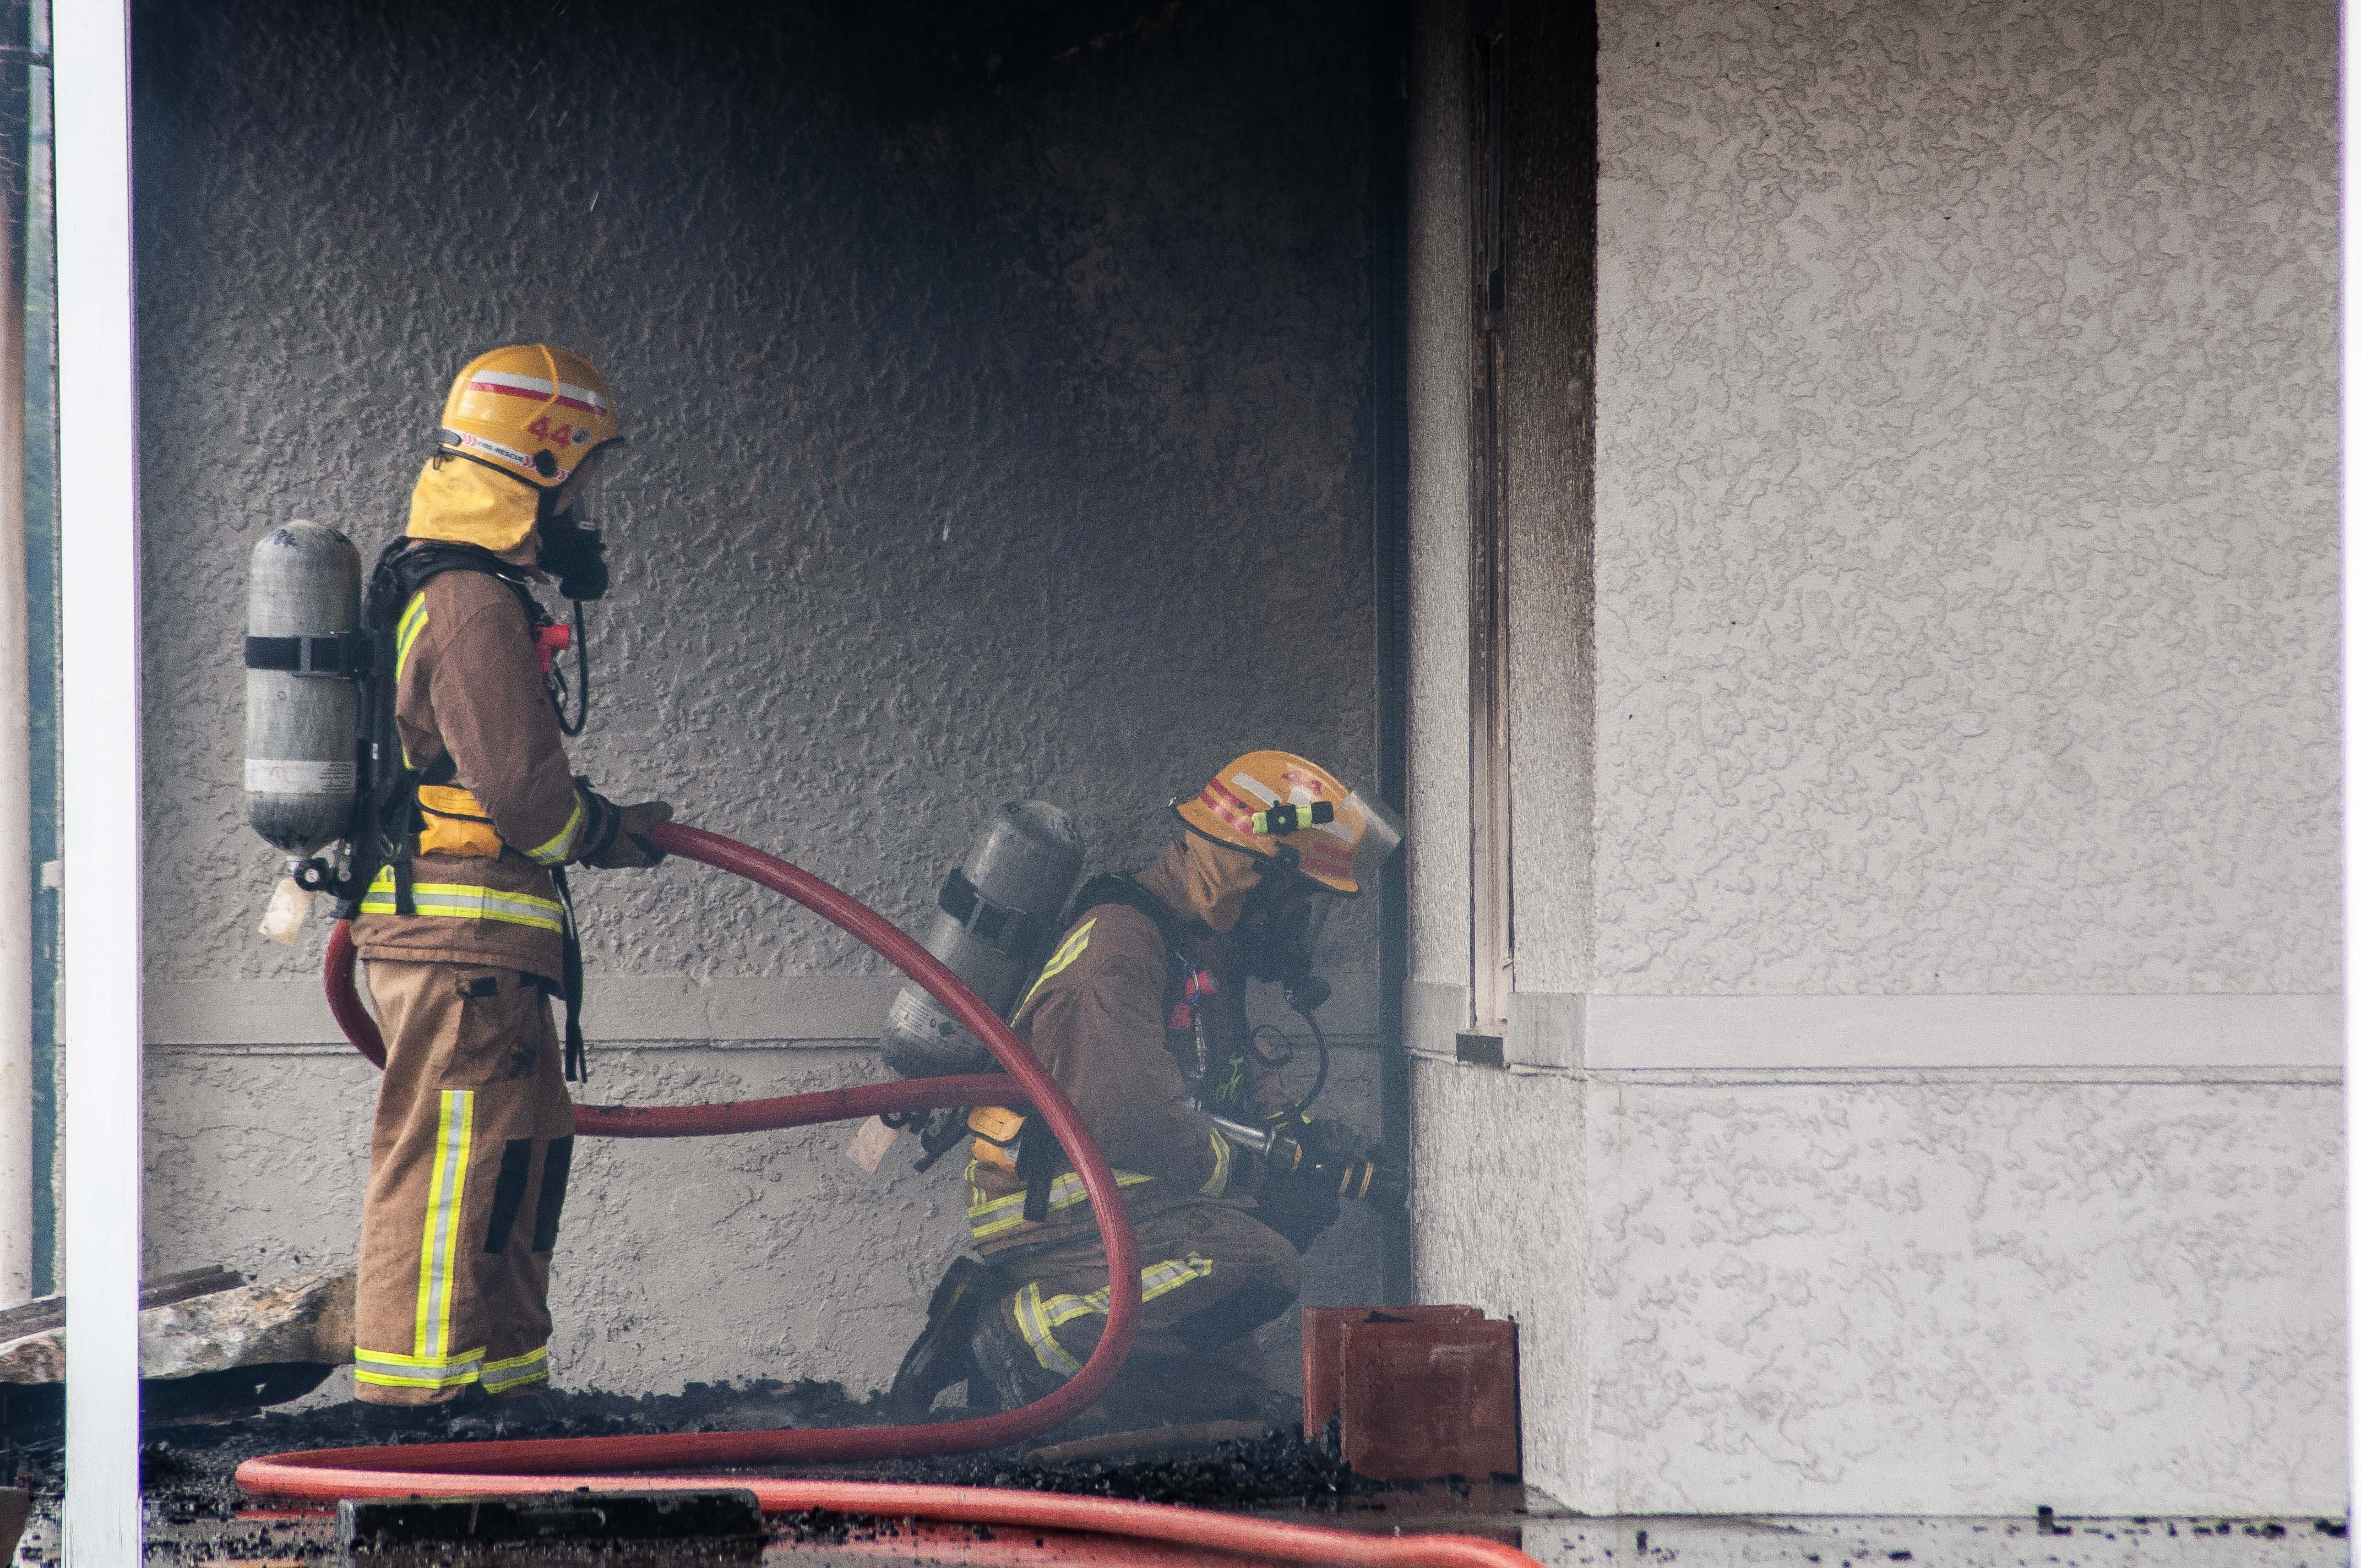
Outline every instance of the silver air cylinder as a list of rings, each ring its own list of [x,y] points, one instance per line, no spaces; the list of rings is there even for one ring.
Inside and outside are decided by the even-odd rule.
[[[293,858],[309,857],[343,837],[356,799],[361,686],[340,667],[341,651],[354,648],[360,618],[361,563],[357,549],[337,530],[301,520],[273,530],[257,543],[250,555],[244,796],[249,823],[261,837]]]
[[[1080,874],[1084,854],[1082,839],[1065,811],[1044,801],[1026,801],[1001,805],[975,841],[962,865],[948,876],[939,895],[939,911],[925,932],[922,944],[1005,1018],[1016,1006],[1059,932],[1057,922]],[[904,986],[893,1003],[878,1047],[886,1065],[906,1078],[991,1071],[994,1060],[979,1041],[914,982]]]

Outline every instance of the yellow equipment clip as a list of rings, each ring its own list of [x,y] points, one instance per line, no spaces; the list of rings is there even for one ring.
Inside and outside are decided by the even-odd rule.
[[[971,1109],[966,1124],[975,1135],[972,1140],[972,1153],[977,1163],[1014,1176],[1017,1173],[1016,1150],[1028,1117],[1007,1107],[989,1106]]]

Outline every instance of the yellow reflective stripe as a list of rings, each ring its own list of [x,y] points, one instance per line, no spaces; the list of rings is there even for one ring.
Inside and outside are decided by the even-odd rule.
[[[1093,919],[1086,922],[1071,934],[1048,962],[1018,1004],[1019,1013],[1029,1003],[1041,985],[1074,962],[1088,947],[1090,935],[1095,924]]]
[[[471,1141],[473,1091],[444,1091],[441,1094],[429,1197],[423,1228],[416,1321],[416,1354],[420,1358],[448,1359],[451,1300],[458,1257],[458,1239]]]
[[[482,1385],[489,1391],[497,1392],[523,1384],[547,1378],[549,1375],[547,1349],[545,1345],[519,1356],[486,1363],[482,1369]]]
[[[1209,1277],[1213,1268],[1213,1263],[1193,1253],[1183,1259],[1166,1260],[1141,1270],[1142,1304],[1147,1304],[1198,1277]],[[1062,1295],[1049,1299],[1043,1305],[1043,1320],[1051,1329],[1093,1312],[1103,1314],[1109,1309],[1110,1292],[1104,1287],[1083,1295]]]
[[[1168,1260],[1142,1273],[1142,1303],[1152,1301],[1189,1283],[1193,1279],[1210,1277],[1215,1266],[1212,1261],[1192,1253],[1182,1259]]]
[[[1218,1129],[1208,1129],[1214,1159],[1213,1173],[1200,1190],[1202,1195],[1215,1197],[1223,1195],[1228,1187],[1234,1158],[1232,1146]]]
[[[396,630],[396,681],[398,685],[414,643],[427,624],[428,618],[423,594],[414,595],[398,620]]]
[[[1026,1195],[1022,1192],[989,1199],[972,1183],[973,1163],[970,1163],[971,1201],[968,1215],[973,1238],[982,1241],[1026,1224],[1022,1212]],[[1049,1207],[1052,1213],[1088,1202],[1088,1195],[1078,1174],[1069,1173],[1058,1177],[1052,1183]],[[1118,1169],[1115,1172],[1119,1189],[1143,1185],[1155,1179],[1143,1175]]]
[[[483,1353],[480,1348],[456,1358],[402,1354],[356,1348],[354,1356],[357,1380],[389,1387],[440,1388],[460,1386],[477,1380]]]
[[[575,790],[572,813],[560,833],[541,846],[525,851],[527,858],[540,864],[552,865],[565,861],[575,850],[586,816],[586,802],[579,787]]]
[[[1016,1313],[1020,1332],[1044,1369],[1073,1376],[1081,1365],[1056,1339],[1054,1331],[1069,1322],[1091,1315],[1105,1315],[1111,1294],[1105,1287],[1083,1295],[1063,1294],[1043,1299],[1038,1281],[1027,1284],[1016,1299]],[[1140,1271],[1142,1305],[1153,1301],[1197,1279],[1211,1277],[1215,1265],[1193,1252],[1183,1258],[1164,1260]]]
[[[428,619],[422,592],[413,596],[397,623],[395,637],[396,643],[395,679],[397,690],[412,646],[427,623]],[[407,751],[406,744],[397,737],[404,769],[415,766]]]
[[[416,915],[501,921],[557,932],[563,931],[562,907],[556,901],[525,894],[499,892],[479,885],[414,883],[411,891]],[[398,914],[395,879],[390,867],[380,869],[358,906],[363,914]]]
[[[1079,1374],[1080,1365],[1057,1342],[1043,1319],[1043,1304],[1038,1281],[1027,1284],[1016,1299],[1015,1312],[1020,1332],[1045,1370],[1068,1376]]]

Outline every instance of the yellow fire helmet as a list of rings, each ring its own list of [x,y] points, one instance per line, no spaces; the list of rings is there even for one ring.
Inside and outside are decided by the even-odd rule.
[[[1258,861],[1290,867],[1341,896],[1356,896],[1403,839],[1403,824],[1384,804],[1350,790],[1330,773],[1301,756],[1279,751],[1256,751],[1222,768],[1195,797],[1173,801],[1172,809],[1192,833],[1247,853]]]
[[[603,376],[589,361],[565,349],[536,344],[499,347],[469,362],[452,384],[438,433],[440,444],[544,490],[563,485],[588,455],[623,437]]]

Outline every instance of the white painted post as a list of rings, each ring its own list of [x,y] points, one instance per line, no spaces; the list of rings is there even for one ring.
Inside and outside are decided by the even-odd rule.
[[[142,1560],[137,1475],[137,1297],[141,1254],[142,1091],[137,401],[131,214],[129,21],[126,0],[59,0],[52,30],[59,275],[61,727],[63,747],[62,896],[66,1275],[69,1315],[64,1541],[67,1568],[121,1568]]]
[[[2361,470],[2356,469],[2356,450],[2361,450],[2361,330],[2356,330],[2355,311],[2361,306],[2361,248],[2356,246],[2355,216],[2361,209],[2361,160],[2356,159],[2356,90],[2361,87],[2361,0],[2344,0],[2341,5],[2340,177],[2341,475],[2342,553],[2343,901],[2342,914],[2346,1183],[2345,1191],[2347,1336],[2348,1535],[2361,1488],[2361,1327],[2356,1327],[2356,1308],[2361,1306],[2361,1181],[2356,1150],[2361,1150],[2361,1113],[2356,1113],[2356,1083],[2361,1083],[2361,1035],[2356,1035],[2356,999],[2361,996],[2361,739],[2355,723],[2355,693],[2361,688]]]
[[[33,1113],[32,900],[29,598],[25,481],[26,300],[15,269],[0,265],[0,1308],[28,1299],[34,1277],[33,1195],[41,1174],[35,1169]],[[21,206],[0,225],[0,234],[23,234],[27,217]]]

